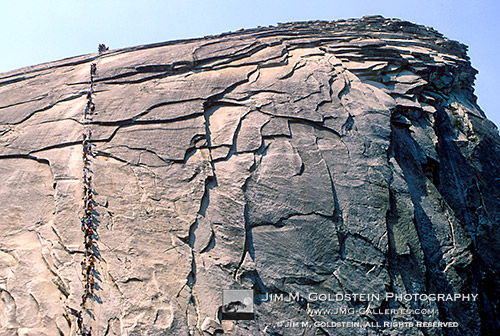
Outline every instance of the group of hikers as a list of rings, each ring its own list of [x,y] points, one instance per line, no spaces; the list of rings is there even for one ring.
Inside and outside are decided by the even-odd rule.
[[[90,157],[92,156],[91,131],[89,128],[86,133],[83,134],[83,167],[84,197],[84,214],[81,220],[81,228],[84,233],[84,245],[85,249],[84,258],[82,262],[82,273],[85,285],[85,290],[82,299],[82,308],[84,308],[87,298],[92,296],[94,292],[95,282],[95,246],[94,241],[97,238],[93,221],[93,209],[94,203],[93,196],[92,179],[90,165]]]
[[[87,93],[87,102],[86,106],[84,110],[84,119],[87,119],[87,116],[92,114],[95,110],[95,104],[92,99],[92,96],[94,92],[94,76],[96,76],[97,72],[97,67],[95,63],[92,63],[90,69],[90,76],[91,80],[90,85],[90,89]]]
[[[94,207],[94,192],[92,186],[92,171],[90,167],[90,161],[93,156],[92,149],[92,130],[88,127],[84,130],[82,143],[83,151],[82,157],[83,161],[83,191],[84,211],[81,220],[81,229],[84,234],[84,258],[81,263],[84,288],[84,292],[81,299],[80,310],[71,310],[76,317],[77,323],[77,334],[81,336],[92,336],[92,327],[86,328],[84,324],[83,315],[83,310],[87,309],[87,300],[93,298],[94,294],[96,278],[96,271],[95,267],[97,255],[97,247],[95,243],[97,239],[96,227],[93,215]],[[92,99],[94,92],[94,78],[97,73],[97,65],[93,62],[90,67],[90,89],[87,93],[87,103],[84,112],[84,119],[86,120],[88,115],[92,115],[95,109],[95,104]]]
[[[77,326],[78,334],[80,335],[87,336],[91,336],[92,334],[92,327],[88,327],[90,328],[88,330],[84,330],[83,322],[82,311],[81,310],[76,313],[77,319]]]
[[[99,44],[98,49],[99,54],[101,54],[109,50],[109,46],[108,48],[105,44]]]
[[[84,258],[81,264],[84,287],[84,291],[81,299],[80,310],[69,308],[71,314],[76,317],[77,335],[82,336],[92,336],[92,327],[87,328],[84,322],[83,311],[87,309],[87,300],[95,297],[94,293],[96,282],[96,261],[98,257],[98,252],[96,242],[97,238],[96,223],[94,219],[94,191],[92,187],[92,171],[90,165],[93,156],[92,149],[92,132],[90,128],[86,126],[83,136],[82,144],[83,150],[82,158],[83,160],[83,191],[84,211],[81,220],[81,229],[84,234]],[[94,86],[94,79],[97,74],[97,67],[96,63],[91,63],[90,68],[90,88],[86,95],[87,101],[84,111],[84,123],[90,117],[91,119],[95,109],[95,103],[93,102]],[[99,44],[98,50],[100,54],[110,49],[103,44]]]

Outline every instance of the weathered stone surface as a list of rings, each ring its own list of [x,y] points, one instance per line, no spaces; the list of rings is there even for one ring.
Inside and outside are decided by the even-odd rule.
[[[464,45],[446,38],[433,29],[402,21],[375,16],[349,20],[289,23],[199,39],[161,43],[81,56],[0,74],[0,234],[0,335],[75,335],[76,321],[69,308],[78,308],[83,290],[80,265],[84,249],[80,221],[82,205],[81,135],[86,123],[92,127],[95,156],[92,160],[98,228],[98,299],[92,302],[92,328],[96,335],[320,335],[500,335],[500,139],[497,129],[477,106],[472,87],[476,71],[472,68]],[[220,321],[222,289],[253,288],[257,294],[293,295],[299,300],[255,303],[255,321]],[[399,294],[478,294],[474,301],[384,301],[387,292]],[[374,311],[353,314],[318,314],[310,309],[367,309],[431,309],[435,314],[378,314]],[[95,95],[96,112],[91,121],[83,119],[90,62],[96,62]],[[310,294],[364,294],[380,296],[369,301],[316,301]],[[383,322],[410,322],[458,322],[457,328],[385,326]],[[332,322],[357,322],[354,328],[333,327]]]

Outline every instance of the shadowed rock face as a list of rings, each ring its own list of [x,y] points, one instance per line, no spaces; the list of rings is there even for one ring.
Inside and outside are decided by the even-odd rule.
[[[96,335],[214,335],[224,330],[227,335],[500,335],[499,307],[500,235],[500,140],[497,129],[477,106],[472,86],[476,72],[471,66],[464,45],[447,39],[433,29],[394,19],[367,17],[358,20],[291,23],[192,40],[161,43],[81,56],[0,74],[0,335],[71,335],[76,331],[76,321],[69,308],[78,308],[83,290],[80,263],[83,259],[81,146],[90,62],[97,62],[95,93],[96,113],[91,121],[96,157],[92,160],[99,248],[97,298],[90,308],[95,319],[88,323]],[[289,302],[257,302],[255,321],[218,321],[223,289],[254,288],[257,294],[296,294],[301,300]],[[385,294],[477,294],[477,301],[384,301]],[[337,328],[324,324],[319,328],[278,327],[276,322],[361,322],[361,327]],[[381,296],[370,301],[314,301],[315,295],[364,293]],[[459,322],[458,328],[383,326],[387,322]],[[434,315],[376,314],[375,309],[430,308]],[[363,314],[316,315],[315,309],[374,309]]]

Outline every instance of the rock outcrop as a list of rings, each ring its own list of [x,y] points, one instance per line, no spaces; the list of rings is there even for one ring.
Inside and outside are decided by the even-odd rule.
[[[344,21],[288,23],[198,39],[169,42],[85,55],[0,74],[0,236],[0,335],[74,335],[78,327],[71,309],[78,309],[84,288],[80,263],[84,258],[84,235],[79,224],[83,215],[82,134],[86,126],[92,127],[94,206],[100,256],[96,264],[96,296],[85,313],[86,324],[93,327],[93,335],[338,335],[500,335],[500,139],[498,131],[477,105],[472,87],[476,71],[471,67],[464,45],[448,39],[431,28],[395,19],[369,17]],[[220,321],[223,289],[255,289],[255,319],[251,321]],[[83,117],[90,80],[90,63],[97,63],[92,121]],[[430,294],[452,295],[453,300],[425,300]],[[262,301],[267,294],[284,300]],[[388,293],[400,299],[386,300]]]

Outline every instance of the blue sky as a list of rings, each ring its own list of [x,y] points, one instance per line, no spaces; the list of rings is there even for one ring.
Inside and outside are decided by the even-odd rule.
[[[107,44],[111,49],[176,39],[200,37],[238,29],[272,25],[282,22],[322,19],[331,20],[378,14],[388,17],[396,17],[433,27],[448,37],[468,45],[473,66],[479,71],[475,86],[479,104],[491,120],[500,126],[500,110],[496,105],[497,91],[500,86],[500,70],[496,59],[500,53],[500,0],[422,0],[418,1],[412,0],[289,0],[285,1],[263,0],[242,1],[212,0],[208,1],[192,0],[85,0],[12,0],[2,2],[0,17],[0,44],[2,48],[0,55],[0,72],[96,51],[97,45],[102,42]]]

